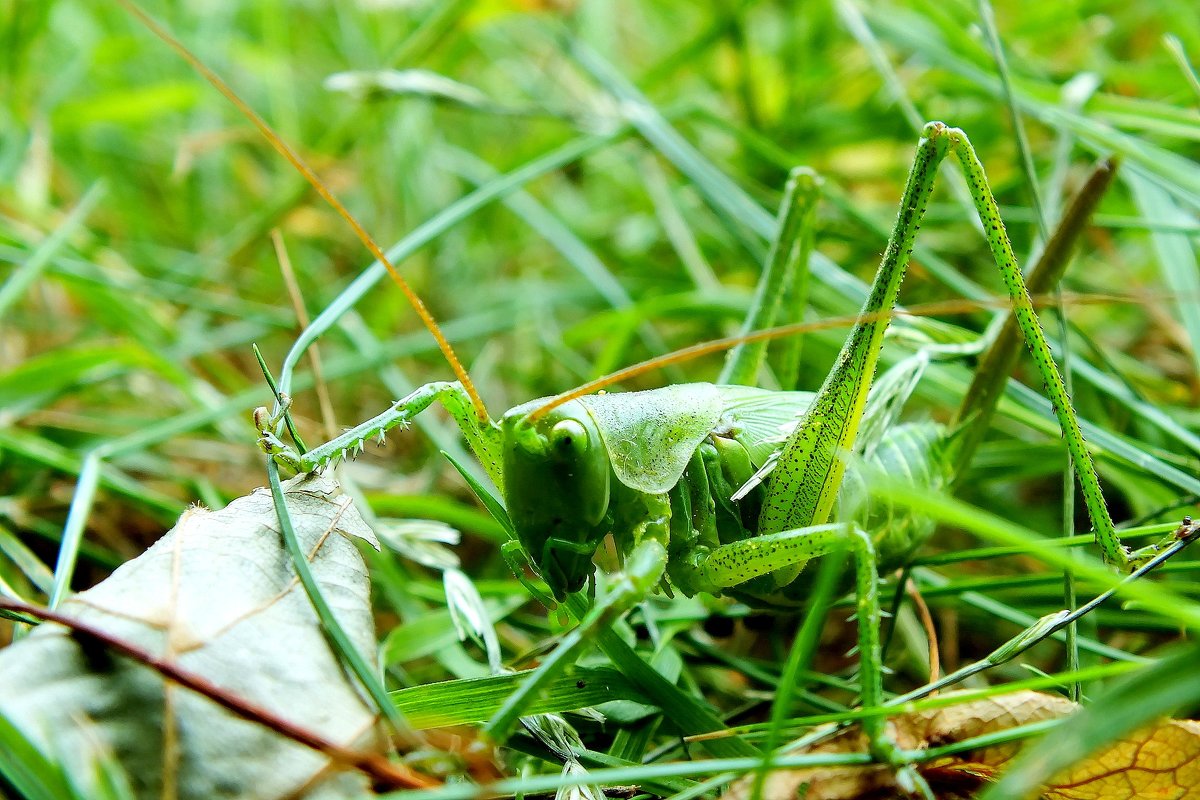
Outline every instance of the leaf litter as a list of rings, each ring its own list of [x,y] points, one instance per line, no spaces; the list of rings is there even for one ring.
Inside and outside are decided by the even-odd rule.
[[[1200,797],[1200,721],[1161,719],[1112,742],[1052,778],[1036,797],[1046,800],[1161,800]],[[901,749],[917,751],[941,747],[1035,723],[1070,716],[1082,707],[1060,696],[1032,691],[1021,691],[939,708],[902,714],[889,720],[891,735]],[[765,778],[761,800],[855,800],[900,796],[894,772],[886,766],[775,769]],[[938,757],[916,766],[941,800],[974,797],[995,780],[1019,753],[1044,741],[1043,737],[1033,737]],[[849,728],[804,751],[792,751],[788,754],[866,752],[867,740],[859,728]],[[755,776],[748,774],[727,791],[721,800],[751,800]]]
[[[159,656],[340,745],[370,750],[382,747],[376,713],[347,675],[327,643],[279,533],[271,494],[262,488],[219,511],[191,508],[163,538],[95,587],[66,599],[60,612]],[[47,623],[0,653],[0,712],[75,776],[92,774],[97,757],[118,762],[138,797],[214,798],[255,796],[329,798],[361,796],[365,786],[360,776],[332,771],[327,758],[260,725],[234,716],[207,698],[164,680],[158,672],[85,643],[62,626]],[[294,524],[317,581],[354,644],[365,654],[375,653],[375,635],[366,567],[352,537],[379,547],[372,532],[333,479],[305,475],[283,485]]]

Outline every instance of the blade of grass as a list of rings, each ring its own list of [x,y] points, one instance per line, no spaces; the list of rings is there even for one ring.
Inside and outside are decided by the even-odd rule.
[[[269,456],[266,460],[268,480],[274,503],[282,537],[292,558],[293,567],[337,655],[359,681],[397,734],[410,746],[422,745],[421,737],[414,732],[391,701],[373,666],[367,662],[341,626],[309,567],[308,558],[301,545],[294,529],[275,462]]]
[[[1175,309],[1175,315],[1187,332],[1193,368],[1193,376],[1200,376],[1200,265],[1198,265],[1194,240],[1181,233],[1155,231],[1150,234],[1163,278],[1175,297],[1171,303]],[[1169,193],[1145,178],[1136,174],[1124,176],[1142,216],[1175,224],[1192,221],[1190,217],[1180,209]]]
[[[83,222],[106,194],[106,188],[103,182],[97,182],[90,187],[83,197],[56,228],[42,241],[34,251],[0,286],[0,318],[5,317],[7,311],[23,294],[51,263],[68,239]]]
[[[463,197],[412,231],[385,253],[390,262],[399,264],[441,234],[477,211],[537,177],[575,162],[589,154],[622,138],[627,132],[622,128],[605,135],[583,137],[572,141],[510,172]],[[322,310],[296,340],[284,360],[279,377],[279,385],[282,392],[290,394],[294,369],[308,346],[328,330],[345,313],[367,294],[388,273],[382,262],[375,261],[365,269]]]
[[[501,707],[504,701],[533,670],[520,672],[427,684],[391,692],[394,704],[414,728],[440,727],[484,722]],[[619,699],[652,704],[652,700],[640,692],[618,671],[610,667],[577,668],[570,674],[552,681],[533,704],[523,710],[524,715],[566,712]]]

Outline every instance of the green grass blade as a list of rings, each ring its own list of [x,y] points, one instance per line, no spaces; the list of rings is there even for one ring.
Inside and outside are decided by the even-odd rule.
[[[391,692],[391,697],[397,708],[413,727],[420,729],[477,723],[487,721],[534,670],[429,684]],[[533,702],[522,709],[523,716],[572,711],[614,700],[628,700],[645,704],[654,702],[640,692],[616,669],[609,667],[586,668],[577,666],[569,675],[561,676],[548,683]]]
[[[4,318],[8,310],[24,293],[51,263],[70,236],[85,220],[106,193],[105,185],[101,182],[93,185],[57,228],[40,243],[34,251],[0,286],[0,318]]]
[[[440,235],[484,207],[540,176],[573,163],[621,138],[626,131],[621,129],[606,135],[583,137],[572,141],[479,188],[455,202],[411,232],[384,253],[393,264],[399,264]],[[279,383],[282,392],[291,393],[292,373],[306,349],[337,322],[339,318],[368,294],[387,273],[382,263],[375,261],[360,273],[312,322],[300,335],[289,351],[280,370]]]
[[[294,529],[274,459],[266,458],[267,476],[282,537],[292,558],[293,567],[316,613],[338,656],[356,677],[398,734],[415,745],[420,740],[391,701],[378,676],[375,667],[367,662],[341,626],[310,569],[307,556],[302,547]]]
[[[1175,315],[1187,332],[1193,366],[1193,375],[1200,375],[1200,266],[1197,261],[1195,239],[1184,234],[1153,230],[1151,237],[1163,277],[1173,296],[1169,303],[1175,310]],[[1136,174],[1125,176],[1142,216],[1172,224],[1189,223],[1192,218],[1181,209],[1168,193],[1156,183]]]

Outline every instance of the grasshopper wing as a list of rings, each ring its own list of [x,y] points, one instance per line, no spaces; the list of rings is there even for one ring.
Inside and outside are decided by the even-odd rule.
[[[671,386],[647,391],[588,396],[580,399],[594,419],[608,451],[615,475],[622,484],[641,492],[656,494],[667,492],[679,482],[690,460],[702,441],[717,427],[722,417],[722,397],[713,384],[697,383]]]
[[[727,385],[717,387],[724,407],[724,421],[730,428],[732,437],[746,448],[755,467],[763,467],[774,453],[778,451],[808,408],[814,395],[809,392],[780,392],[744,386]]]

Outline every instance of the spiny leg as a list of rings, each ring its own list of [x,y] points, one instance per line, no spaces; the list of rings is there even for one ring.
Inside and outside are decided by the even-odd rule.
[[[406,427],[413,418],[436,401],[441,403],[455,420],[480,462],[498,487],[503,488],[503,478],[500,465],[500,432],[493,423],[480,424],[474,414],[469,396],[461,384],[456,382],[434,382],[421,386],[377,416],[358,425],[326,443],[303,453],[284,443],[277,435],[276,429],[286,409],[286,404],[273,415],[263,408],[254,411],[255,424],[260,433],[259,446],[279,462],[298,472],[312,471],[341,459],[351,458],[362,452],[365,444],[373,440],[381,442],[388,431],[396,427]]]
[[[890,316],[934,182],[937,166],[952,151],[962,164],[991,249],[1014,306],[1014,313],[1043,379],[1068,446],[1105,560],[1125,570],[1135,562],[1120,541],[1106,508],[1096,473],[1062,380],[1037,318],[980,163],[964,133],[933,121],[926,126],[905,189],[897,221],[858,324],[854,327],[832,370],[802,422],[785,445],[771,478],[758,532],[770,533],[822,523],[829,518],[846,467],[844,454],[852,451]]]
[[[811,258],[816,236],[816,212],[825,181],[816,173],[804,171],[805,178],[801,188],[801,196],[805,205],[795,252],[795,265],[790,272],[782,301],[783,318],[790,322],[799,323],[803,321],[808,302],[811,271]],[[792,335],[775,344],[776,376],[783,391],[792,391],[798,389],[801,356],[805,337]]]
[[[699,566],[704,578],[716,587],[729,588],[788,566],[800,564],[842,548],[849,549],[854,557],[855,569],[856,612],[858,620],[861,694],[864,709],[879,708],[883,704],[881,643],[880,639],[881,617],[878,593],[878,574],[874,547],[870,536],[855,525],[825,524],[755,537],[716,548],[705,556]],[[895,745],[886,737],[886,717],[870,716],[862,721],[874,756],[887,763],[898,762]]]
[[[800,564],[843,548],[851,550],[855,565],[855,585],[860,667],[859,672],[862,707],[867,710],[884,707],[882,686],[883,670],[880,633],[881,615],[878,592],[878,568],[874,545],[870,536],[858,526],[843,524],[826,524],[756,537],[716,548],[699,565],[705,578],[717,586],[727,588],[795,564]],[[896,768],[896,780],[904,791],[932,798],[932,793],[925,781],[908,761],[907,754],[899,750],[887,733],[887,716],[875,714],[863,718],[861,725],[874,759]]]
[[[1067,446],[1092,524],[1105,561],[1124,571],[1131,570],[1157,550],[1150,549],[1135,557],[1121,542],[1108,511],[1092,458],[1082,435],[1078,420],[1062,377],[1035,312],[1020,269],[981,163],[966,134],[957,128],[943,129],[967,179],[972,197],[984,227],[986,237],[1013,305],[1013,313],[1040,374]]]
[[[1018,362],[1023,340],[1016,318],[1006,313],[1002,319],[995,320],[978,343],[984,347],[976,363],[971,382],[950,424],[955,429],[959,442],[953,455],[955,463],[950,478],[952,487],[959,485],[967,475],[973,458],[984,438],[1009,378]],[[1033,266],[1024,275],[1027,288],[1033,296],[1052,291],[1057,287],[1071,262],[1073,254],[1093,214],[1112,183],[1119,166],[1117,158],[1110,157],[1095,164],[1087,178],[1074,194]]]
[[[896,302],[919,222],[931,194],[936,167],[949,148],[945,137],[927,135],[921,139],[906,184],[897,221],[858,321],[849,335],[833,367],[803,419],[786,442],[770,478],[757,532],[764,535],[823,523],[828,520],[846,469],[843,454],[852,451],[878,360],[890,313]]]

